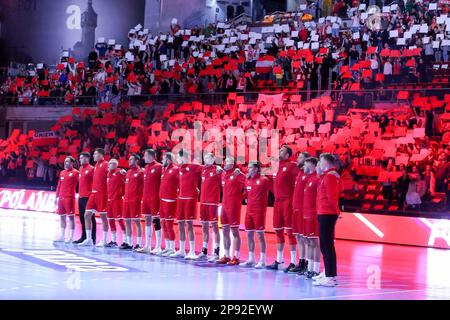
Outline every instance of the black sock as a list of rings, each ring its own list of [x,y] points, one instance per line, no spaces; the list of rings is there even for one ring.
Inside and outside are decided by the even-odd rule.
[[[220,247],[218,247],[214,249],[214,254],[218,256],[220,252]]]
[[[305,268],[306,263],[305,259],[301,259],[300,262],[300,268],[303,269]]]
[[[202,251],[204,255],[207,255],[207,248],[203,248]]]

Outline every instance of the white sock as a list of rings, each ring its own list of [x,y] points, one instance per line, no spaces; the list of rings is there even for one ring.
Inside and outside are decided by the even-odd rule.
[[[235,250],[234,255],[238,260],[239,258],[239,254],[241,253],[237,250]]]
[[[292,250],[294,251],[290,251],[291,261],[291,263],[296,264],[296,250]]]
[[[61,231],[61,239],[64,239],[65,237],[65,228],[60,227],[62,228],[60,229]]]
[[[228,258],[230,257],[230,249],[225,249],[224,252],[224,256]]]
[[[180,246],[179,250],[181,253],[185,253],[186,241],[181,241],[180,239]]]
[[[137,244],[140,246],[141,246],[142,238],[143,237],[137,237],[136,240],[137,240]]]
[[[277,250],[277,257],[276,261],[279,263],[282,263],[283,261],[283,250],[279,251],[281,250]]]
[[[70,238],[68,239],[72,240],[74,235],[75,229],[70,229],[69,234]]]
[[[103,243],[107,243],[107,238],[108,232],[103,231]]]
[[[248,261],[254,262],[255,261],[254,252],[249,252],[249,256]]]
[[[90,230],[86,229],[86,236],[88,240],[92,239],[92,230]]]
[[[266,254],[261,252],[260,254],[260,258],[259,262],[261,263],[265,263],[265,258]]]
[[[165,249],[169,249],[169,240],[165,239]]]
[[[308,263],[308,271],[313,271],[313,263],[314,263],[311,259],[307,259]]]
[[[175,241],[174,240],[170,240],[170,246],[171,250],[175,251]]]
[[[313,271],[319,273],[320,267],[320,261],[318,262],[313,262]]]
[[[115,232],[113,232],[111,233],[112,237],[112,242],[117,242],[117,233]]]
[[[131,245],[133,244],[132,240],[132,236],[127,236],[127,242],[130,246]]]
[[[193,241],[189,241],[190,250],[189,251],[190,255],[191,253],[194,254],[195,254],[195,240]]]
[[[208,243],[207,242],[203,242],[202,247],[202,248],[206,248],[207,250],[208,246]]]
[[[161,230],[157,230],[156,232],[155,230],[156,240],[156,244],[155,248],[161,248],[161,244],[162,236]]]
[[[146,242],[145,244],[147,248],[150,248],[151,246],[152,231],[152,227],[151,226],[149,227],[146,226],[145,229],[146,238]]]

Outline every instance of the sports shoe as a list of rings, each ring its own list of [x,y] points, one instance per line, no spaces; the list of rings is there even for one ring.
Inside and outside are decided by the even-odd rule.
[[[170,258],[183,258],[187,255],[185,253],[179,250],[169,255]]]
[[[78,246],[85,247],[90,247],[94,246],[94,243],[92,239],[87,239],[82,242],[83,243],[78,244]]]
[[[119,248],[119,249],[124,250],[131,250],[132,248],[133,247],[128,244],[124,242]]]
[[[337,282],[335,277],[326,277],[324,278],[323,278],[313,282],[313,285],[316,286],[333,287],[337,285]]]
[[[194,258],[196,259],[194,260],[207,260],[208,256],[207,258],[207,255],[202,252]]]
[[[238,258],[234,257],[227,263],[227,265],[232,266],[236,266],[240,264],[240,262]]]
[[[219,261],[219,255],[214,254],[208,258],[208,262],[213,263],[215,263],[218,259]]]
[[[296,269],[294,268],[296,267],[294,263],[290,263],[286,269],[285,268],[284,272],[287,273],[292,269]]]
[[[320,273],[319,275],[312,277],[312,280],[316,281],[322,278],[325,278],[325,272]]]
[[[155,255],[160,255],[162,252],[161,248],[155,248],[149,252],[152,254]]]
[[[83,242],[86,238],[80,238],[77,240],[73,241],[74,244],[79,244]]]
[[[195,253],[196,252],[189,252],[185,257],[186,260],[195,260],[197,256]]]
[[[268,266],[266,266],[266,269],[271,270],[278,270],[278,265],[280,264],[282,264],[276,261],[274,261],[274,263]]]
[[[70,238],[66,240],[65,241],[66,244],[70,244],[73,243],[73,239],[71,238]]]
[[[296,267],[290,269],[287,273],[290,274],[297,274],[303,269],[299,266],[301,265],[299,265],[295,266]]]
[[[168,250],[162,253],[161,256],[164,257],[168,257],[172,254],[176,252],[172,249],[168,249]]]
[[[137,253],[148,253],[150,252],[149,248],[143,247],[141,247],[135,250]]]
[[[240,267],[249,268],[253,267],[255,266],[255,262],[253,261],[248,260],[244,262],[239,264]]]
[[[143,248],[138,244],[137,244],[133,247],[133,251],[135,251],[141,248]]]
[[[255,265],[255,269],[262,269],[266,267],[265,262],[259,261],[257,265]]]
[[[118,247],[118,246],[117,242],[114,242],[112,241],[108,243],[104,246],[106,247],[109,248],[114,248]]]
[[[314,271],[309,271],[306,273],[304,273],[304,276],[308,279],[310,279],[314,277],[319,275],[320,274]]]
[[[60,237],[56,239],[52,242],[65,242],[64,237]]]
[[[97,245],[96,243],[96,247],[105,247],[107,243],[106,243],[102,241],[100,241]]]
[[[230,261],[232,260],[228,257],[225,256],[221,258],[216,261],[217,264],[226,264]]]

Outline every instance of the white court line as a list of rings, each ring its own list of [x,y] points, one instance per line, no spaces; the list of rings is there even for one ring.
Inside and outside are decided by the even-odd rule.
[[[386,295],[390,294],[403,293],[412,292],[427,291],[422,289],[417,289],[415,290],[404,290],[387,292],[373,293],[354,294],[350,295],[331,296],[321,297],[309,298],[297,299],[300,300],[320,300],[338,298],[357,297],[367,296],[378,295]]]

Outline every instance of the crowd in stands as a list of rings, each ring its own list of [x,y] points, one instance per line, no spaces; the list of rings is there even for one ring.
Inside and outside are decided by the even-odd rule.
[[[26,77],[11,77],[0,86],[0,95],[10,103],[31,104],[52,101],[49,97],[58,97],[59,103],[91,104],[98,101],[112,101],[119,96],[181,94],[263,91],[274,87],[280,90],[322,90],[333,89],[356,90],[386,87],[402,83],[448,83],[448,51],[450,47],[449,29],[450,23],[446,6],[426,1],[407,1],[376,9],[362,2],[340,0],[335,2],[332,12],[321,12],[327,16],[313,18],[307,13],[292,14],[282,23],[273,23],[257,28],[250,25],[234,25],[221,22],[200,28],[182,29],[174,19],[168,33],[153,34],[139,25],[129,31],[129,43],[120,45],[112,39],[99,38],[95,49],[86,61],[76,61],[66,52],[54,69],[47,68],[45,64],[39,64],[36,72]]]
[[[326,94],[308,101],[296,90],[326,88],[330,74],[334,89],[367,89],[399,83],[432,83],[430,68],[437,62],[444,64],[448,62],[447,25],[450,21],[443,7],[432,11],[428,2],[407,1],[406,6],[388,7],[376,16],[379,30],[371,30],[366,23],[374,15],[356,3],[344,14],[342,7],[349,7],[348,2],[341,0],[334,6],[333,15],[307,21],[300,15],[289,20],[287,24],[266,26],[256,31],[245,25],[235,26],[223,23],[195,29],[183,29],[173,22],[169,34],[152,35],[140,25],[129,31],[129,51],[113,41],[100,40],[88,62],[78,62],[66,55],[53,73],[47,68],[38,69],[36,76],[11,78],[1,86],[0,93],[15,102],[32,104],[50,97],[59,97],[67,103],[98,105],[91,108],[74,108],[71,116],[62,117],[51,129],[59,140],[42,147],[34,147],[34,132],[22,133],[17,130],[6,140],[0,140],[0,178],[15,176],[19,180],[55,184],[66,155],[76,156],[83,150],[91,152],[97,147],[105,148],[108,157],[118,158],[120,166],[127,167],[127,155],[153,147],[160,154],[179,142],[168,139],[175,129],[193,130],[195,121],[201,121],[204,131],[216,126],[223,132],[228,128],[254,129],[258,135],[264,129],[280,130],[280,142],[290,145],[296,153],[307,151],[312,155],[330,151],[336,156],[344,182],[343,195],[354,203],[358,197],[366,201],[367,208],[376,209],[378,196],[383,199],[380,209],[424,208],[425,203],[446,201],[448,210],[450,166],[450,95],[426,95],[404,91],[398,92],[396,108],[374,109],[353,108],[356,99],[350,99],[350,103]],[[221,92],[227,98],[222,103],[206,103],[202,101],[153,104],[150,100],[133,107],[125,96],[146,95],[213,93]],[[245,92],[260,91],[257,101],[248,101]],[[345,27],[343,21],[348,16],[352,17],[350,29]],[[275,92],[267,92],[267,84],[279,87]],[[380,193],[373,194],[372,182]],[[439,78],[442,83],[448,80],[446,76]],[[247,155],[238,161],[247,162],[248,150]]]

